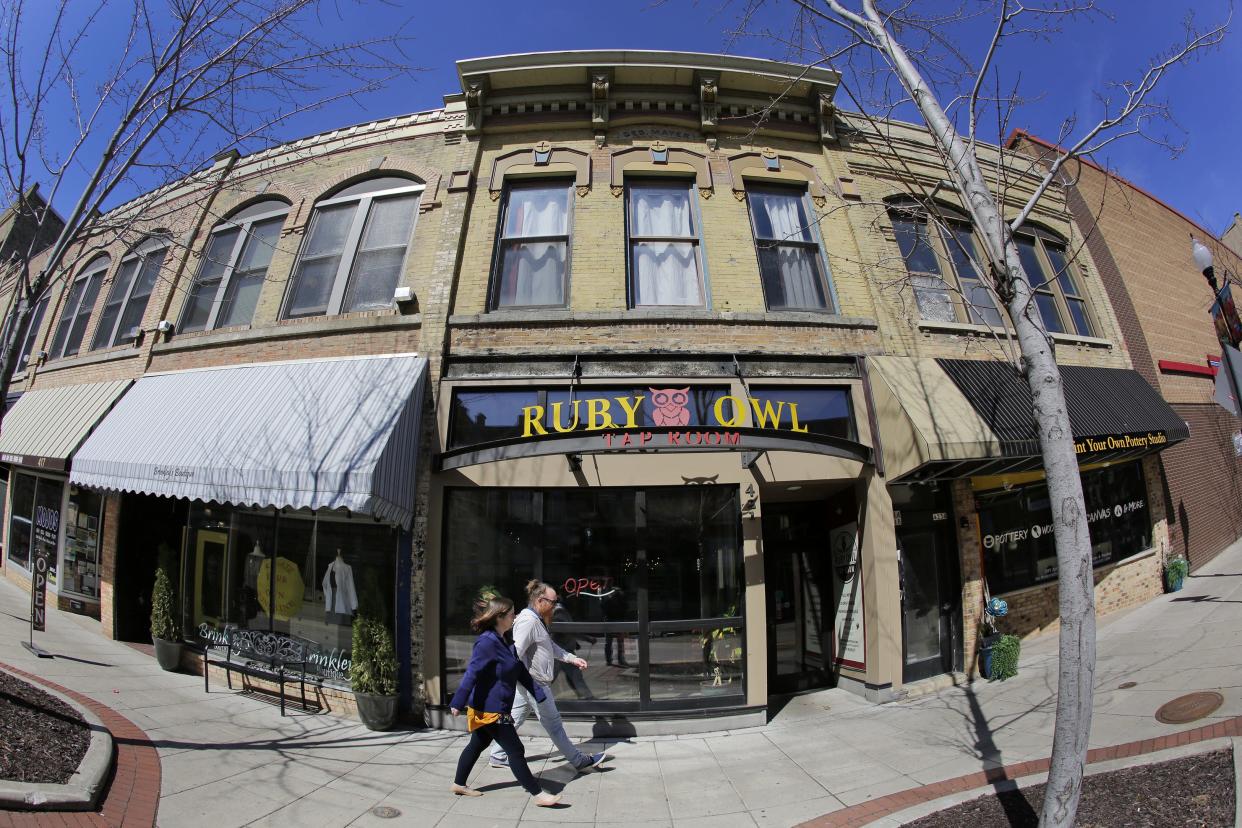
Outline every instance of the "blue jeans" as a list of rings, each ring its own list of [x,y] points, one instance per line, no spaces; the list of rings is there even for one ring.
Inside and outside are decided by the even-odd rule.
[[[533,708],[537,718],[561,754],[576,768],[582,768],[591,764],[591,757],[581,752],[566,734],[560,714],[549,686],[541,685],[545,695],[545,702],[535,703],[533,697],[522,687],[518,686],[511,713],[515,729],[520,728],[522,724],[529,716]],[[493,744],[491,754],[493,760],[502,762],[507,760],[505,749],[498,742]]]

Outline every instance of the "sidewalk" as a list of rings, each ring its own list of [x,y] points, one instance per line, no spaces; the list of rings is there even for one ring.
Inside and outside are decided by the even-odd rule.
[[[983,682],[900,703],[876,707],[844,691],[830,690],[793,698],[764,728],[680,737],[641,737],[602,746],[615,757],[604,772],[573,777],[559,760],[547,758],[548,740],[530,738],[528,754],[547,788],[563,792],[565,808],[540,810],[531,806],[508,772],[479,765],[471,782],[488,795],[473,799],[452,797],[447,790],[464,737],[443,731],[375,734],[349,721],[291,711],[283,720],[275,708],[220,688],[204,694],[200,677],[161,672],[151,657],[91,632],[95,622],[52,611],[40,643],[58,656],[41,662],[23,648],[29,596],[0,580],[0,662],[52,681],[115,710],[143,730],[158,750],[161,768],[158,823],[165,826],[318,825],[510,826],[552,822],[569,825],[785,826],[833,813],[852,820],[866,816],[850,807],[966,775],[1046,758],[1050,754],[1056,678],[1056,635],[1024,643],[1019,676],[1001,684]],[[1112,746],[1224,723],[1242,712],[1242,548],[1239,542],[1188,581],[1184,591],[1100,620],[1093,747]],[[1211,717],[1186,725],[1162,725],[1152,716],[1161,704],[1192,690],[1219,690],[1226,701]],[[395,820],[371,812],[379,805],[401,811]]]

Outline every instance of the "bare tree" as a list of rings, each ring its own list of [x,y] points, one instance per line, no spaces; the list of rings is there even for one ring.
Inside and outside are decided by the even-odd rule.
[[[1016,37],[1051,38],[1063,24],[1083,16],[1101,14],[1093,0],[1044,0],[1038,4],[1017,0],[928,4],[915,0],[749,0],[744,8],[741,34],[763,37],[781,44],[799,60],[843,65],[848,83],[856,84],[872,110],[886,117],[899,110],[914,110],[927,128],[944,168],[984,244],[982,271],[992,292],[1001,300],[1019,348],[1014,367],[1030,386],[1053,516],[1059,576],[1060,637],[1056,719],[1051,766],[1041,820],[1042,826],[1068,826],[1074,824],[1090,732],[1096,644],[1092,552],[1071,428],[1053,342],[1037,309],[1029,275],[1023,269],[1014,236],[1051,189],[1067,181],[1066,166],[1132,134],[1173,147],[1155,128],[1168,122],[1168,111],[1152,94],[1169,71],[1222,41],[1228,22],[1202,30],[1187,19],[1184,39],[1151,61],[1140,78],[1096,91],[1106,113],[1097,123],[1080,126],[1072,116],[1065,120],[1057,142],[1065,148],[1026,167],[1034,182],[1016,213],[1006,210],[1012,182],[1007,163],[987,163],[982,156],[997,150],[981,137],[995,118],[998,142],[1008,116],[1023,103],[1014,80],[1005,86],[996,67],[1001,48]],[[982,49],[972,50],[952,40],[951,31],[964,22],[977,27],[988,22],[988,39]],[[756,28],[756,21],[772,18],[791,21],[789,28]]]
[[[72,266],[117,241],[132,241],[179,208],[204,203],[221,188],[228,166],[203,164],[228,152],[256,150],[279,140],[278,127],[288,119],[337,101],[378,90],[406,71],[400,31],[369,39],[337,42],[313,33],[327,30],[322,0],[166,0],[154,3],[105,0],[56,0],[54,8],[31,17],[25,0],[0,0],[0,58],[9,80],[0,90],[0,201],[13,206],[32,234],[13,254],[7,279],[13,286],[0,343],[0,400],[7,393],[35,305]],[[100,45],[97,30],[118,16],[126,22],[122,37]],[[135,191],[147,193],[123,205],[113,205],[117,197]],[[53,202],[71,205],[63,221],[50,206]],[[42,197],[31,197],[40,183]]]

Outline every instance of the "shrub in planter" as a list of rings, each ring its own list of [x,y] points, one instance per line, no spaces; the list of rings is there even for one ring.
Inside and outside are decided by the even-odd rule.
[[[351,656],[350,678],[361,718],[365,726],[372,730],[385,730],[392,726],[396,716],[398,667],[392,635],[383,622],[367,615],[361,615],[354,621]]]
[[[1165,569],[1165,578],[1166,588],[1168,592],[1174,592],[1178,591],[1182,588],[1184,579],[1188,574],[1188,562],[1183,557],[1174,557],[1166,562]]]
[[[1001,637],[992,647],[989,679],[1003,681],[1017,674],[1018,661],[1020,652],[1020,639],[1014,635],[1006,634]]]
[[[158,662],[163,669],[171,671],[179,667],[182,645],[176,610],[176,603],[171,579],[165,566],[160,566],[157,570],[152,594],[151,613],[151,633]]]

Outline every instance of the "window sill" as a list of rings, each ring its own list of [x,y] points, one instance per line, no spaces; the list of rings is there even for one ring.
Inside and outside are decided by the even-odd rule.
[[[1010,328],[999,329],[972,323],[948,322],[921,320],[917,324],[919,330],[928,333],[941,333],[1010,339],[1016,336]],[[1053,333],[1054,342],[1088,347],[1113,348],[1113,343],[1108,339],[1071,334]]]
[[[39,369],[40,374],[66,369],[138,357],[143,351],[131,345],[119,345],[109,349],[89,352],[68,357],[50,360]]]
[[[386,314],[381,316],[316,317],[307,319],[281,321],[273,326],[255,329],[249,326],[236,326],[228,329],[177,335],[169,341],[156,344],[152,350],[154,354],[163,354],[244,343],[300,338],[331,334],[421,328],[421,314]]]
[[[1107,562],[1093,568],[1093,575],[1097,582],[1104,573],[1121,566],[1133,563],[1156,554],[1156,547],[1150,547],[1118,560]],[[996,594],[996,596],[1008,600],[1013,597],[1020,596],[1040,590],[1056,587],[1059,581],[1057,577],[1040,583]]]
[[[686,308],[651,308],[620,311],[580,311],[540,308],[542,309],[493,311],[483,314],[451,316],[448,321],[450,326],[520,326],[558,323],[605,324],[647,323],[653,322],[765,324],[875,329],[879,326],[874,319],[850,317],[826,313],[789,311],[763,312],[733,312]]]

